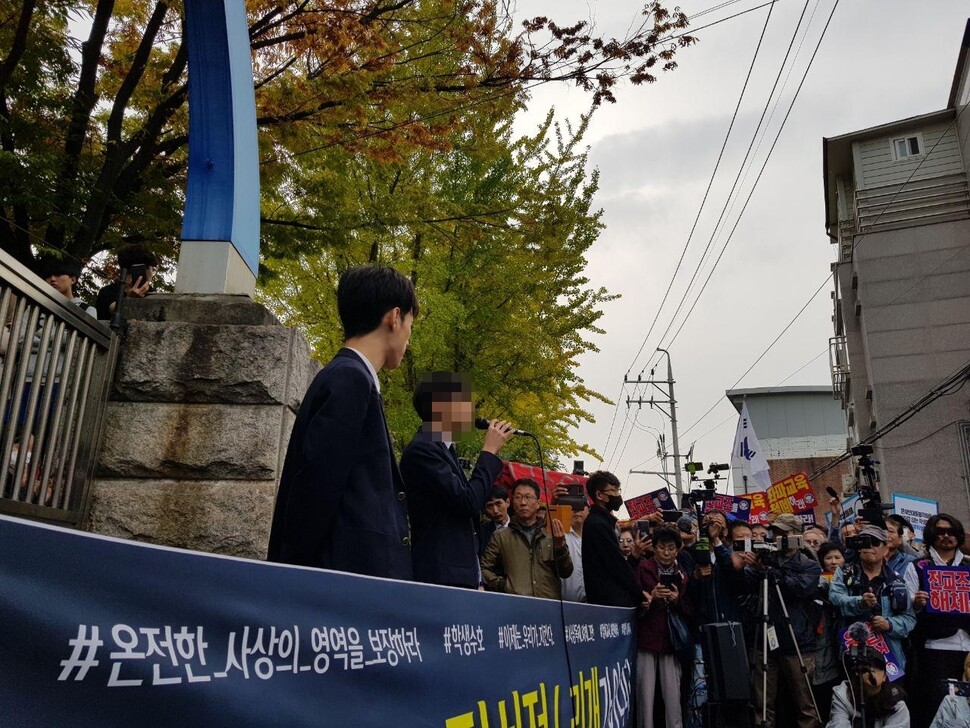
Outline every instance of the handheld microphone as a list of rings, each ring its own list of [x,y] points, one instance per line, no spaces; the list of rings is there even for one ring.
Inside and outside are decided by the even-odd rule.
[[[476,418],[475,423],[474,422],[476,428],[482,430],[488,430],[490,426],[491,422],[484,418]],[[526,431],[517,429],[512,429],[512,435],[534,437],[532,434]]]
[[[837,500],[839,500],[839,496],[837,492],[831,486],[827,486],[825,490],[831,497]]]

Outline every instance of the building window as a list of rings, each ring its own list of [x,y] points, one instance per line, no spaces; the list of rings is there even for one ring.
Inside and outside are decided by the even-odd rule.
[[[893,139],[891,143],[893,156],[894,161],[903,161],[915,157],[923,156],[923,143],[921,135],[917,135],[904,137]]]

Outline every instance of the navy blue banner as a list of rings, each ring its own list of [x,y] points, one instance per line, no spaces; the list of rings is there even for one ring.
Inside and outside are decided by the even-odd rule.
[[[635,644],[631,622],[632,611],[407,583],[157,547],[0,517],[0,722],[13,726],[434,726],[453,728],[621,727],[630,725]]]

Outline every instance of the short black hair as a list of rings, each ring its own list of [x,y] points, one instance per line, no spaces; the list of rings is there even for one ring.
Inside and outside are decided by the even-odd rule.
[[[908,523],[904,517],[894,514],[890,514],[884,517],[887,525],[887,531],[889,524],[893,524],[896,528],[896,533],[901,537],[904,533],[904,528],[906,528]]]
[[[683,548],[683,542],[681,536],[677,531],[668,527],[660,527],[653,530],[651,534],[652,541],[655,546],[660,543],[674,543],[678,549]]]
[[[964,527],[960,521],[952,516],[945,513],[931,516],[927,521],[924,527],[924,531],[923,542],[928,546],[933,546],[937,537],[937,529],[938,523],[942,520],[948,521],[952,525],[957,542],[958,547],[963,546],[966,538]]]
[[[409,313],[416,317],[418,313],[418,301],[412,280],[390,266],[367,265],[351,268],[342,274],[337,287],[337,304],[345,340],[370,333],[377,329],[388,311],[399,308],[404,316]]]
[[[486,502],[498,499],[508,501],[509,499],[509,492],[502,486],[493,486],[487,498]]]
[[[68,261],[55,258],[44,259],[39,268],[39,274],[41,278],[46,279],[52,276],[56,276],[65,275],[76,278],[80,278],[81,267],[75,263]]]
[[[519,478],[512,484],[512,492],[514,493],[517,488],[521,486],[528,486],[534,490],[537,498],[541,497],[541,492],[539,487],[535,480],[531,478]]]
[[[827,541],[820,545],[816,555],[820,565],[824,566],[824,559],[831,551],[838,551],[845,558],[845,551],[841,544],[833,542]]]
[[[429,422],[432,417],[432,404],[439,401],[470,400],[471,396],[471,381],[465,374],[446,372],[434,372],[424,376],[416,389],[412,398],[412,402],[415,410],[423,422]]]
[[[152,267],[158,267],[158,259],[145,245],[139,244],[129,244],[119,248],[117,255],[117,259],[119,267],[126,270],[130,270],[133,265],[140,264]]]
[[[594,500],[597,493],[607,487],[611,486],[620,487],[620,480],[613,474],[607,471],[596,471],[589,476],[586,486],[588,494],[591,500]]]

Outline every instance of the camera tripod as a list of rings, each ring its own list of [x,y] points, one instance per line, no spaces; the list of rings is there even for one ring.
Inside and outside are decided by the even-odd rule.
[[[771,572],[769,567],[760,576],[761,580],[759,600],[762,626],[761,631],[761,656],[762,682],[761,728],[767,728],[768,724],[767,702],[768,662],[769,602],[769,584],[774,587],[783,616],[784,623],[787,628],[796,652],[801,672],[805,680],[817,720],[821,723],[821,719],[812,689],[811,680],[795,635],[788,610],[779,584]]]

